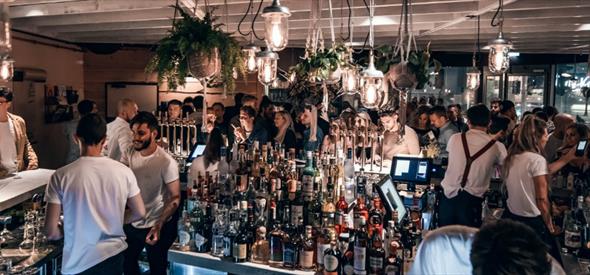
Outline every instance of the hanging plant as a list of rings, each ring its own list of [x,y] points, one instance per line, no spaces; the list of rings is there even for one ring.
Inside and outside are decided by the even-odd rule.
[[[429,82],[430,74],[430,68],[433,67],[435,72],[441,71],[441,63],[437,60],[432,58],[428,47],[426,50],[416,51],[411,51],[408,58],[407,67],[415,78],[416,84],[416,89],[423,89],[425,85]],[[375,65],[377,69],[388,74],[392,70],[401,62],[401,57],[395,54],[395,46],[385,45],[375,49]]]
[[[235,89],[235,81],[234,76],[235,72],[246,78],[246,70],[243,55],[239,43],[227,33],[221,30],[222,24],[215,24],[212,16],[209,12],[201,19],[192,16],[176,5],[172,7],[181,15],[181,19],[174,22],[173,27],[167,36],[160,40],[156,49],[156,54],[150,61],[146,68],[147,73],[158,72],[158,83],[166,81],[170,90],[174,90],[179,86],[185,85],[185,78],[191,76],[190,67],[201,66],[220,66],[212,69],[220,71],[213,79],[219,78],[231,92]],[[195,60],[200,60],[200,64],[195,64]],[[215,62],[218,58],[221,64]]]
[[[321,83],[330,80],[330,75],[340,67],[345,64],[343,56],[344,58],[345,47],[340,45],[329,49],[321,49],[314,53],[312,53],[290,69],[291,73],[295,73],[297,79],[305,80],[310,83]]]

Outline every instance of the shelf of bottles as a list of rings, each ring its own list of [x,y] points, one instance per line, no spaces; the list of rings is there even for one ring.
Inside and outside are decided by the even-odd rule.
[[[355,173],[351,148],[343,159],[340,155],[321,155],[307,151],[305,165],[295,159],[295,152],[272,147],[268,145],[249,147],[241,146],[235,151],[230,164],[226,159],[226,149],[222,148],[218,175],[196,175],[187,188],[187,198],[178,227],[178,242],[173,249],[201,253],[207,253],[223,260],[240,263],[249,262],[295,271],[311,271],[325,274],[402,274],[404,267],[403,260],[416,244],[416,239],[421,233],[414,223],[400,225],[395,222],[395,212],[387,214],[373,183],[377,183],[384,176],[362,172]]]

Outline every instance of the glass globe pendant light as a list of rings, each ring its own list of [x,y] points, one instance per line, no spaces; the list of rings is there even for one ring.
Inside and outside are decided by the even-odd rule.
[[[361,102],[364,107],[371,109],[377,108],[381,105],[383,97],[383,82],[384,74],[375,68],[373,51],[374,41],[373,19],[374,13],[374,0],[370,0],[370,27],[369,40],[370,44],[369,59],[369,66],[361,73]]]
[[[481,73],[479,69],[477,68],[476,63],[476,49],[478,49],[479,45],[479,32],[480,28],[479,23],[480,18],[481,17],[477,16],[477,38],[475,46],[474,44],[474,49],[472,59],[472,67],[467,71],[466,76],[466,88],[471,91],[477,90],[479,88],[480,84],[480,75]]]
[[[277,77],[277,60],[279,59],[278,54],[274,52],[267,48],[266,50],[258,53],[256,55],[258,63],[258,78],[259,82],[265,86],[265,95],[269,95],[269,85],[271,85]]]
[[[492,21],[492,26],[499,26],[499,30],[498,37],[490,42],[490,43],[485,47],[489,49],[488,64],[489,69],[491,73],[498,74],[504,73],[509,69],[510,63],[509,57],[509,53],[513,46],[511,42],[503,37],[503,0],[499,0],[499,5],[497,13],[499,22],[498,23],[494,23],[495,16]]]
[[[242,50],[244,54],[245,60],[244,60],[246,68],[248,73],[252,73],[257,72],[258,63],[257,58],[257,53],[260,52],[260,48],[251,42],[250,43],[243,47]]]
[[[342,83],[342,88],[345,93],[349,94],[353,94],[357,92],[358,92],[359,84],[359,73],[357,69],[353,66],[350,67],[342,70],[342,77],[341,75]]]
[[[280,0],[273,0],[272,4],[268,6],[263,9],[262,16],[265,20],[265,40],[271,51],[278,51],[282,50],[286,47],[288,43],[289,33],[288,19],[291,15],[289,8],[280,5]]]
[[[9,3],[5,1],[0,4],[0,22],[1,26],[0,27],[0,52],[4,53],[7,52],[11,52],[12,48],[10,31],[11,27],[9,9]]]
[[[8,54],[4,54],[4,55],[0,57],[0,80],[5,81],[12,79],[14,72],[14,59]]]

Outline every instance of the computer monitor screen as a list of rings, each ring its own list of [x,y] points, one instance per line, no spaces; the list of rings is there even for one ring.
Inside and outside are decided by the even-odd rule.
[[[206,145],[200,144],[199,144],[194,147],[189,156],[187,159],[187,164],[190,165],[194,159],[195,159],[199,156],[202,155],[205,149]]]
[[[405,157],[397,156],[393,158],[392,163],[390,174],[392,180],[398,182],[405,182],[427,184],[430,182],[431,175],[432,169],[432,164],[430,159],[425,158],[409,157]]]
[[[389,213],[393,212],[393,210],[397,210],[397,223],[401,222],[407,213],[406,209],[401,198],[390,177],[387,177],[379,183],[377,189],[380,195],[380,196],[384,203],[384,205]]]

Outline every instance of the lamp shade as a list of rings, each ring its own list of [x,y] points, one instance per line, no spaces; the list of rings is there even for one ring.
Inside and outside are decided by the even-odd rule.
[[[497,74],[501,74],[506,72],[509,68],[510,62],[509,57],[509,53],[512,48],[512,43],[504,38],[502,32],[500,32],[497,38],[491,41],[485,48],[489,48],[488,66],[491,73]]]
[[[472,67],[467,71],[466,76],[466,88],[469,90],[475,90],[479,88],[480,84],[480,72],[476,67]]]
[[[252,44],[248,44],[242,48],[243,53],[244,51],[244,55],[245,61],[244,59],[246,70],[247,68],[248,73],[252,73],[257,72],[257,59],[256,54],[261,51],[260,50],[256,45]]]
[[[354,67],[348,67],[350,68],[343,69],[341,78],[342,80],[342,88],[345,93],[352,94],[358,92],[359,86],[359,74],[358,70]]]
[[[258,80],[264,85],[271,85],[277,76],[277,66],[278,54],[267,49],[267,50],[257,53],[256,55],[258,63]]]
[[[278,0],[274,0],[270,6],[264,8],[262,15],[265,21],[265,40],[271,51],[278,51],[282,50],[287,46],[289,37],[289,28],[288,19],[291,15],[291,14],[288,8],[284,6],[281,6]]]

